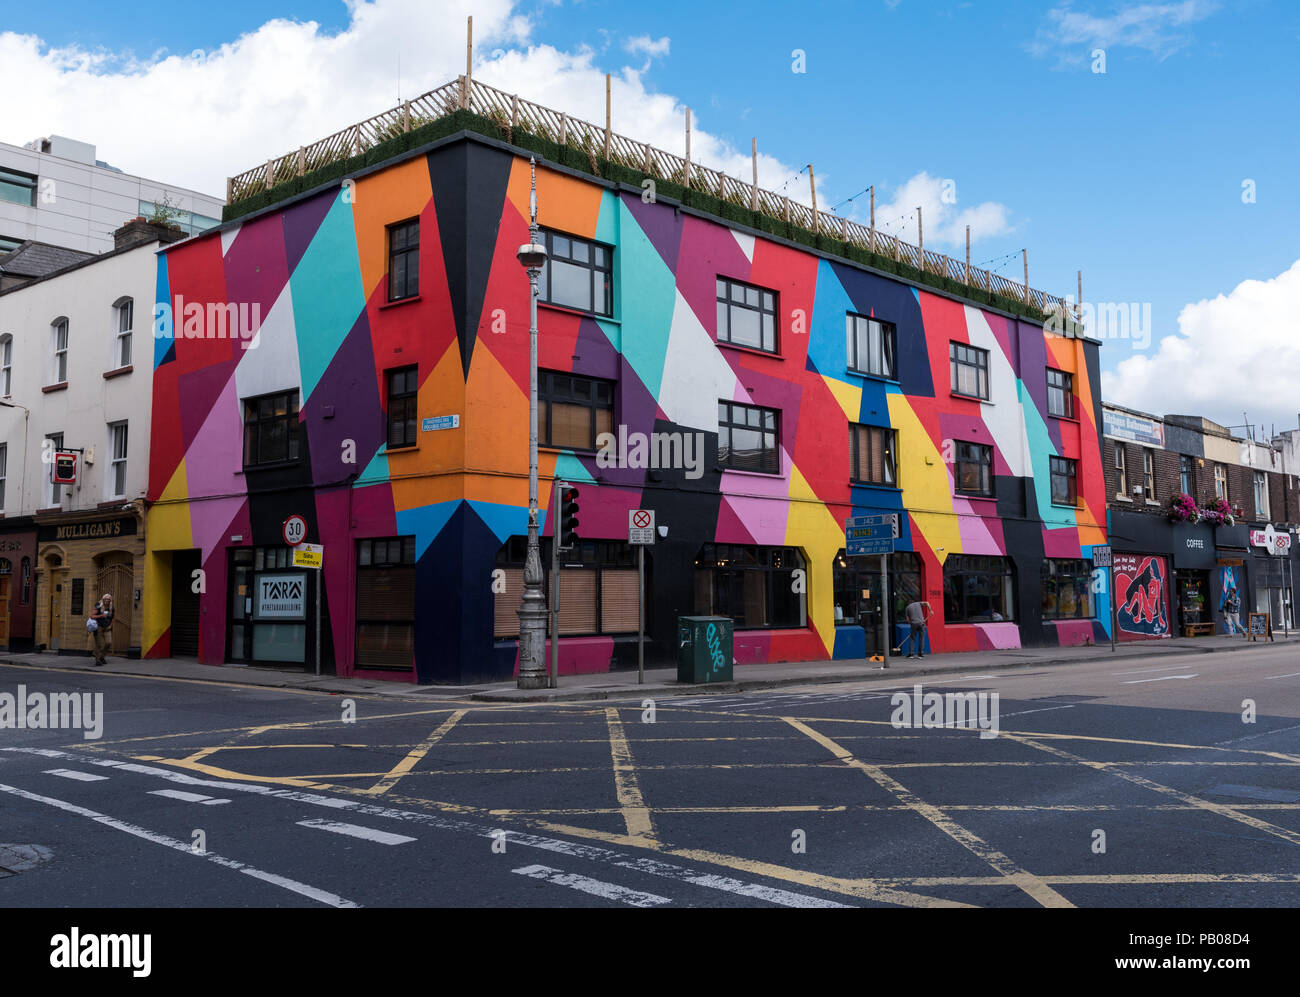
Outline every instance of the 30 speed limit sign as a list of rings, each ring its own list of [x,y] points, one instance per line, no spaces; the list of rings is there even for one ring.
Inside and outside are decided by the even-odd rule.
[[[283,526],[283,539],[287,545],[296,547],[304,542],[307,534],[307,524],[303,517],[295,514],[286,519]]]

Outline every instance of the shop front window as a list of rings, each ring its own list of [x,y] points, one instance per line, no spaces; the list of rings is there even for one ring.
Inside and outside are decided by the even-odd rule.
[[[795,571],[805,572],[805,561],[800,551],[790,547],[767,547],[710,543],[703,546],[695,562],[695,612],[700,615],[728,616],[734,619],[736,629],[796,628],[806,626],[806,584],[796,584]]]
[[[878,643],[883,595],[878,557],[848,557],[842,548],[834,560],[834,587],[835,621],[836,625],[859,625],[866,630],[869,644]],[[912,552],[897,552],[889,556],[890,626],[905,622],[905,609],[908,604],[921,598],[921,568],[919,556]]]
[[[1042,562],[1041,577],[1042,614],[1044,620],[1062,620],[1091,618],[1096,616],[1091,581],[1093,567],[1091,560],[1077,559],[1046,559]]]
[[[1013,571],[1011,562],[1006,558],[998,556],[966,555],[949,555],[944,566],[945,623],[1001,622],[1014,620]]]

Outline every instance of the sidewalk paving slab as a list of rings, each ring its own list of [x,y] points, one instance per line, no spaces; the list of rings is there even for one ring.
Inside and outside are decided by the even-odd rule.
[[[468,685],[418,685],[241,665],[210,665],[182,659],[113,659],[104,667],[93,667],[90,656],[0,652],[0,663],[126,677],[142,677],[326,693],[475,701],[489,703],[516,703],[625,699],[647,694],[680,696],[721,694],[782,687],[897,678],[903,683],[917,677],[950,674],[977,675],[985,671],[1062,665],[1104,659],[1128,663],[1180,654],[1242,651],[1270,645],[1224,635],[1210,637],[1119,643],[1113,653],[1109,645],[1001,649],[928,655],[922,659],[892,658],[887,671],[878,660],[848,659],[735,665],[733,681],[702,684],[678,683],[675,668],[646,669],[644,683],[638,683],[636,673],[628,670],[582,675],[560,675],[558,689],[517,689],[514,680]],[[1275,636],[1274,644],[1300,643],[1300,634]]]

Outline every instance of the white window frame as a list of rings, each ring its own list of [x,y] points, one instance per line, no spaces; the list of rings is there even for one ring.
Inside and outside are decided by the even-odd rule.
[[[61,317],[51,323],[51,384],[60,384],[67,382],[68,368],[68,344],[70,336],[69,321],[66,317]],[[61,349],[59,341],[60,331],[64,335]],[[62,371],[59,370],[62,362]]]
[[[1228,502],[1228,490],[1227,467],[1222,463],[1215,462],[1214,471],[1214,478],[1215,496]]]
[[[1257,517],[1261,520],[1268,520],[1270,517],[1268,487],[1267,476],[1265,472],[1256,470],[1254,474],[1255,510]]]
[[[12,359],[13,337],[9,334],[4,334],[0,339],[0,397],[11,397],[12,379]]]
[[[127,473],[129,454],[129,439],[128,420],[108,424],[108,435],[106,471],[107,477],[105,488],[107,498],[111,500],[125,498],[127,489]],[[119,457],[116,448],[117,432],[120,428],[122,434],[123,452]],[[117,471],[121,468],[121,490],[116,488]]]
[[[114,330],[113,351],[110,370],[120,369],[132,365],[134,299],[125,295],[114,304]]]
[[[5,508],[7,476],[7,443],[0,443],[0,513],[3,513]]]
[[[54,482],[54,475],[56,463],[52,458],[47,466],[46,476],[46,508],[60,508],[62,504],[62,485]],[[64,447],[64,433],[47,433],[42,439],[51,441],[53,445],[51,451],[56,453]]]

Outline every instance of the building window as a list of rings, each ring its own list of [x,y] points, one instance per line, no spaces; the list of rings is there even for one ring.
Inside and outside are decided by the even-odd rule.
[[[1154,467],[1154,451],[1148,447],[1143,449],[1143,482],[1144,498],[1149,501],[1157,501]]]
[[[709,544],[703,546],[695,562],[695,609],[698,614],[728,616],[734,619],[736,629],[795,628],[806,626],[805,586],[794,584],[794,571],[804,569],[805,563],[802,554],[795,548]]]
[[[54,481],[54,472],[56,463],[53,459],[53,454],[63,449],[64,437],[62,433],[50,433],[46,437],[51,453],[51,459],[46,473],[47,495],[47,507],[55,507],[60,506],[62,497],[62,485]]]
[[[1128,489],[1127,482],[1126,453],[1123,444],[1116,442],[1114,446],[1114,463],[1117,480],[1117,495],[1126,498]]]
[[[896,377],[895,370],[896,329],[893,324],[851,313],[846,314],[848,361],[848,366],[853,371],[892,379]]]
[[[851,467],[850,477],[853,482],[888,485],[896,485],[896,466],[895,433],[892,429],[856,424],[849,424]]]
[[[1054,369],[1048,368],[1047,373],[1047,398],[1049,415],[1064,418],[1074,418],[1073,374]]]
[[[20,597],[21,603],[25,605],[30,603],[32,592],[32,580],[31,561],[29,557],[23,557],[21,561]]]
[[[0,255],[4,255],[18,248],[26,240],[12,238],[0,235]]]
[[[419,292],[419,219],[412,219],[388,227],[389,257],[389,301],[397,301],[417,296]]]
[[[988,351],[955,342],[950,343],[951,392],[958,394],[982,399],[989,400],[988,371]]]
[[[410,671],[414,665],[415,589],[415,537],[409,536],[384,539],[366,539],[358,542],[357,556],[356,623],[356,668]]]
[[[128,422],[109,424],[109,451],[110,455],[109,474],[109,498],[120,498],[126,495],[126,478],[128,435]]]
[[[32,207],[36,206],[37,177],[32,175],[0,167],[0,200],[23,206]]]
[[[1091,581],[1093,568],[1091,560],[1077,559],[1044,559],[1041,568],[1041,583],[1042,615],[1044,620],[1088,619],[1096,616]]]
[[[595,450],[598,436],[612,431],[613,405],[613,383],[579,376],[550,371],[539,371],[538,444],[562,449]]]
[[[636,560],[632,548],[622,542],[582,540],[571,551],[561,552],[563,570],[559,630],[565,636],[636,633],[638,624],[638,582]],[[494,632],[497,638],[517,638],[519,630],[518,610],[522,591],[527,537],[514,535],[498,551],[496,564],[504,573],[504,590],[495,595]],[[549,573],[551,537],[541,539],[543,573]],[[651,565],[647,560],[647,591],[650,587]]]
[[[1254,471],[1254,490],[1256,518],[1261,521],[1270,519],[1269,499],[1266,473],[1261,471]]]
[[[52,323],[52,384],[60,384],[67,381],[68,336],[69,324],[67,318],[61,318]]]
[[[955,490],[960,493],[988,496],[993,495],[992,480],[992,446],[957,441],[955,447]]]
[[[1226,466],[1221,463],[1215,463],[1214,470],[1215,496],[1228,502],[1228,483]]]
[[[418,396],[417,365],[387,371],[387,446],[389,450],[416,445],[417,440]]]
[[[776,295],[772,291],[719,276],[716,281],[717,325],[717,341],[772,353],[776,353]]]
[[[113,361],[114,366],[118,368],[129,366],[132,361],[133,299],[129,298],[122,298],[114,307],[116,322],[116,339],[114,344]]]
[[[1077,486],[1076,461],[1071,459],[1056,457],[1050,457],[1050,486],[1052,503],[1063,505],[1077,505]]]
[[[554,232],[546,231],[541,233],[548,252],[547,260],[539,276],[539,301],[580,311],[612,317],[612,247]]]
[[[298,391],[294,390],[244,400],[244,467],[292,462],[299,459]]]
[[[7,477],[7,443],[5,444],[0,444],[0,513],[4,512],[5,504],[6,483]]]
[[[720,466],[734,470],[751,471],[775,474],[780,472],[778,441],[778,417],[777,410],[719,401],[718,461]]]
[[[201,215],[190,211],[178,209],[170,203],[161,205],[152,201],[140,200],[138,204],[138,214],[147,218],[156,213],[160,207],[169,209],[173,216],[170,221],[171,225],[181,228],[188,235],[193,236],[221,224],[221,219]]]
[[[1014,619],[1013,574],[1011,562],[1004,557],[992,556],[949,554],[944,566],[945,623],[986,622],[1009,621]]]
[[[1182,493],[1194,496],[1194,460],[1191,456],[1185,455],[1180,455],[1180,489]]]
[[[0,336],[0,397],[10,397],[12,385],[12,352],[13,340],[11,335],[7,334]]]

